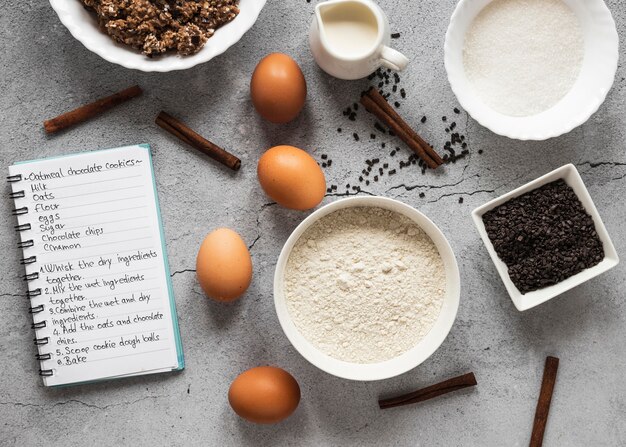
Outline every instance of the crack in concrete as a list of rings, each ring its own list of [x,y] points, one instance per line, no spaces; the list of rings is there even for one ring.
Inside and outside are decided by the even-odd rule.
[[[20,294],[6,293],[2,293],[1,292],[0,297],[4,297],[6,296],[22,298],[24,297],[24,294]]]
[[[260,239],[261,237],[261,233],[259,229],[261,225],[260,220],[261,213],[267,208],[271,206],[277,205],[277,202],[267,202],[263,204],[262,204],[258,213],[257,212],[256,221],[257,235],[253,242],[249,245],[248,246],[248,251],[251,251],[252,249]]]
[[[440,189],[450,187],[457,186],[467,180],[469,180],[477,177],[480,178],[480,174],[475,174],[470,177],[466,178],[461,178],[458,182],[450,184],[438,185],[428,185],[422,184],[410,185],[402,184],[394,186],[388,189],[385,193],[388,193],[393,190],[403,188],[407,191],[410,191],[419,188],[426,188],[427,190],[436,189]]]
[[[249,245],[248,246],[248,251],[251,251],[252,249],[261,237],[261,234],[259,233],[252,243]],[[258,225],[258,220],[257,222],[257,227]]]
[[[127,401],[119,403],[115,403],[103,406],[92,404],[76,399],[70,399],[66,401],[57,402],[50,404],[41,404],[18,402],[0,402],[0,405],[8,405],[16,407],[20,407],[39,408],[45,410],[51,409],[60,406],[71,404],[77,404],[91,408],[97,408],[95,409],[105,410],[112,407],[128,405],[133,405],[144,400],[164,398],[169,396],[147,396],[131,401]]]
[[[377,195],[373,193],[362,189],[359,191],[340,193],[328,193],[323,197],[341,197],[356,196],[360,194],[362,194],[371,196],[375,196]]]
[[[434,200],[429,201],[426,203],[435,203],[443,198],[458,195],[463,195],[470,196],[481,193],[493,193],[506,186],[518,180],[524,176],[519,176],[514,178],[492,189],[482,189],[476,190],[469,192],[457,192],[447,193],[440,196]],[[480,177],[480,174],[476,174],[470,178],[476,177]]]
[[[175,271],[170,274],[170,277],[172,277],[178,274],[186,273],[191,272],[196,272],[196,269],[185,269],[181,270]]]
[[[466,196],[470,196],[481,193],[493,193],[498,189],[484,189],[482,190],[477,190],[470,192],[455,192],[444,194],[438,197],[437,199],[433,200],[427,201],[427,203],[435,203],[442,199],[446,197],[461,195]]]

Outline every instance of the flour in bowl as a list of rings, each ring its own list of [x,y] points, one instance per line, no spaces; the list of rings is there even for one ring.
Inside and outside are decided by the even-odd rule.
[[[466,34],[463,58],[466,75],[476,92],[489,107],[503,114],[511,116],[530,116],[543,112],[558,103],[571,89],[579,75],[584,55],[584,42],[581,25],[573,11],[561,0],[495,0],[479,13]]]
[[[287,263],[284,286],[287,306],[293,322],[305,338],[321,351],[336,359],[361,364],[382,362],[398,356],[414,347],[432,328],[440,313],[446,290],[446,276],[443,261],[433,241],[418,225],[404,215],[377,207],[356,207],[338,210],[322,218],[305,231],[294,246]]]

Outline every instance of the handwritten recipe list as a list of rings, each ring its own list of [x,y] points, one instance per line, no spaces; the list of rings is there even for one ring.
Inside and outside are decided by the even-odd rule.
[[[12,183],[26,270],[39,355],[44,383],[49,386],[155,372],[169,371],[182,368],[182,356],[152,169],[149,146],[135,146],[17,164],[10,167],[11,176],[21,175],[21,180]]]

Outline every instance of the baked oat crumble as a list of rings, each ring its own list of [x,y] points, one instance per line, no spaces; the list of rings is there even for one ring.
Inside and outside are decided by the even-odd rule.
[[[100,27],[116,41],[137,49],[147,56],[152,57],[173,50],[182,55],[190,55],[199,51],[218,28],[234,19],[239,13],[239,0],[79,0],[88,8],[96,13]]]

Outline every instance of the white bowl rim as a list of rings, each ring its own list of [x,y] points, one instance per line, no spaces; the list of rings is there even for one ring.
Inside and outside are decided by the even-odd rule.
[[[508,293],[516,308],[520,311],[525,311],[544,303],[606,272],[619,264],[619,256],[597,209],[576,167],[572,164],[566,164],[484,204],[472,211],[472,219]],[[588,213],[592,218],[597,232],[603,244],[605,258],[598,264],[564,280],[557,284],[527,293],[522,295],[510,279],[507,267],[497,254],[486,231],[482,217],[485,213],[510,200],[559,179],[563,179],[574,191]]]
[[[539,117],[553,109],[553,107],[537,115],[526,117],[511,117],[492,111],[496,115],[515,122],[510,124],[500,122],[484,115],[473,105],[481,99],[465,89],[461,88],[459,79],[464,76],[463,69],[455,69],[455,65],[452,61],[454,48],[451,42],[460,22],[466,20],[466,10],[469,4],[475,4],[478,0],[460,0],[452,14],[445,38],[444,47],[444,64],[451,88],[462,108],[480,124],[498,135],[525,141],[540,141],[560,136],[567,133],[583,124],[598,110],[605,100],[615,80],[619,59],[619,37],[616,25],[611,12],[603,0],[584,0],[587,6],[594,9],[595,17],[599,17],[606,24],[611,24],[604,29],[607,34],[604,51],[606,58],[603,76],[589,93],[590,101],[568,119],[550,129],[546,127],[541,131],[534,130],[531,134],[524,127],[524,120]],[[493,0],[485,0],[488,2],[470,19],[472,20]],[[581,0],[563,0],[567,3]]]
[[[445,235],[427,216],[409,205],[397,200],[379,196],[358,196],[338,200],[325,205],[311,214],[296,227],[283,246],[277,262],[274,278],[274,304],[281,327],[294,348],[308,361],[318,368],[334,376],[355,381],[367,381],[382,380],[397,376],[415,368],[431,356],[441,345],[448,335],[455,321],[460,301],[461,286],[459,268],[453,251]],[[297,329],[291,319],[283,292],[283,279],[288,258],[295,243],[309,227],[323,217],[341,208],[362,207],[378,207],[391,210],[406,216],[419,225],[431,238],[438,248],[446,269],[446,293],[440,314],[431,331],[411,349],[399,356],[384,362],[369,364],[350,363],[333,358],[314,347]],[[440,325],[444,325],[437,334],[434,328]],[[424,349],[425,341],[430,342],[429,349]]]
[[[210,38],[199,52],[193,55],[183,57],[175,54],[168,54],[151,59],[141,54],[136,50],[117,43],[107,35],[110,45],[102,45],[90,36],[91,31],[68,9],[75,6],[68,6],[68,1],[76,2],[80,8],[84,8],[80,0],[49,0],[50,6],[54,9],[63,25],[69,30],[70,34],[89,50],[110,62],[130,69],[134,69],[146,72],[165,72],[188,69],[206,62],[223,53],[240,40],[243,36],[255,23],[267,0],[257,0],[247,1],[245,14],[241,13],[233,20],[215,31],[215,35]],[[108,50],[111,46],[124,48],[128,53],[128,57],[120,57],[112,56]],[[220,40],[214,40],[219,32]],[[99,27],[94,17],[94,26]]]

